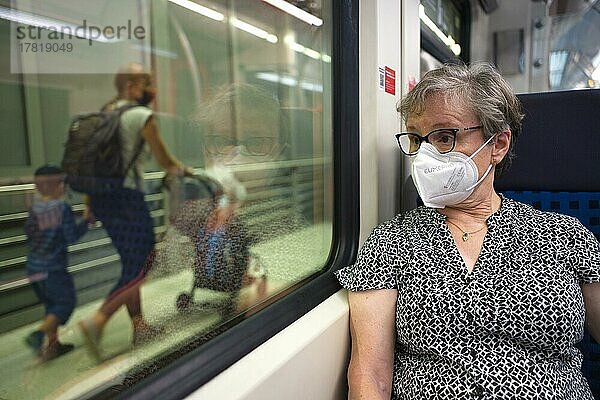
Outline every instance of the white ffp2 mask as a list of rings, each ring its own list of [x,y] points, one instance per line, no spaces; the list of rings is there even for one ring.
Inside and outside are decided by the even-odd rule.
[[[482,182],[492,169],[493,163],[489,166],[483,175],[478,179],[479,172],[472,158],[485,147],[494,136],[492,136],[470,156],[454,151],[442,154],[432,145],[428,143],[422,143],[419,150],[412,163],[412,178],[421,199],[426,206],[434,208],[443,208],[449,205],[456,205],[469,197],[477,185]]]

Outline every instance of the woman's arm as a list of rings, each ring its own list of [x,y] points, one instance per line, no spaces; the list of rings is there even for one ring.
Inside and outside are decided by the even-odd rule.
[[[393,365],[395,340],[395,315],[397,296],[397,290],[392,289],[349,292],[350,318],[350,325],[352,341],[351,359],[348,371],[349,395],[349,400],[368,399],[390,399],[392,388]]]
[[[581,286],[584,299],[586,314],[586,324],[590,332],[596,341],[600,343],[600,283],[594,283],[590,284],[584,284]]]
[[[191,175],[192,171],[188,168],[184,168],[181,162],[171,155],[167,149],[159,133],[157,125],[154,117],[150,116],[141,132],[142,136],[150,147],[152,153],[157,160],[159,164],[167,173],[180,176],[185,175]]]

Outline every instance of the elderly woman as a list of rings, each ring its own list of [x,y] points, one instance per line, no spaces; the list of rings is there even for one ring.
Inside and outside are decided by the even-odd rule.
[[[573,346],[581,339],[585,318],[593,335],[599,339],[600,247],[594,236],[574,218],[558,214],[542,212],[497,194],[493,185],[496,174],[506,169],[512,156],[513,143],[519,132],[522,117],[519,102],[506,82],[491,65],[448,65],[428,73],[402,101],[399,108],[408,130],[396,136],[403,153],[412,157],[412,177],[424,205],[377,226],[362,248],[356,263],[337,272],[338,279],[349,291],[352,343],[352,354],[348,375],[351,399],[457,399],[476,398],[499,399],[593,399],[587,384],[581,373],[581,353]]]

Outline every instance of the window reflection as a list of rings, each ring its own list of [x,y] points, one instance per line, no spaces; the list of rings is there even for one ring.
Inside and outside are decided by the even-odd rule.
[[[135,43],[94,41],[83,57],[70,63],[70,70],[59,74],[11,74],[9,62],[0,63],[2,97],[11,99],[9,106],[0,108],[2,121],[8,121],[12,151],[4,158],[0,187],[0,334],[9,347],[0,346],[4,374],[0,379],[0,398],[83,398],[123,379],[133,368],[153,369],[152,364],[234,319],[254,313],[273,296],[323,268],[331,243],[330,102],[331,33],[330,2],[292,2],[325,22],[317,27],[262,2],[182,1],[132,2],[132,7],[119,7],[107,0],[88,10],[77,1],[49,2],[34,11],[42,20],[65,21],[74,26],[84,19],[100,27],[124,18],[148,29],[145,39]],[[86,212],[90,205],[113,214],[123,207],[67,188],[62,199],[71,205],[75,221],[91,220],[86,234],[69,246],[66,272],[73,280],[77,303],[69,320],[57,329],[60,340],[74,345],[71,351],[52,357],[40,357],[28,348],[25,340],[44,316],[43,305],[35,295],[25,269],[28,245],[24,227],[28,212],[37,199],[32,172],[45,163],[61,165],[68,126],[77,113],[96,111],[114,96],[114,67],[139,62],[154,76],[155,101],[150,104],[160,139],[172,157],[194,170],[188,177],[166,167],[150,148],[142,151],[139,198],[147,206],[147,232],[153,231],[155,242],[145,281],[138,287],[145,324],[158,330],[140,340],[125,306],[118,308],[101,331],[100,357],[90,357],[79,322],[91,320],[121,276],[124,261],[117,250],[126,231],[108,235],[109,226]],[[93,73],[83,68],[103,59],[111,59],[111,72]],[[10,23],[0,18],[0,33],[7,39],[2,50],[8,60]],[[143,98],[144,85],[130,86],[137,98]],[[39,62],[32,58],[23,58],[22,63]],[[85,322],[88,331],[97,325]]]

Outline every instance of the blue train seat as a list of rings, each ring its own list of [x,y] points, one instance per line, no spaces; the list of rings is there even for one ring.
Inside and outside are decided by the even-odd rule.
[[[510,170],[496,180],[495,187],[507,197],[529,204],[541,210],[559,212],[577,217],[600,241],[600,129],[598,125],[598,112],[600,112],[600,90],[579,90],[575,91],[540,93],[518,95],[524,107],[525,117],[521,136],[515,143],[516,157]],[[590,335],[586,328],[583,340],[578,345],[584,356],[582,370],[596,399],[600,399],[600,345]]]

